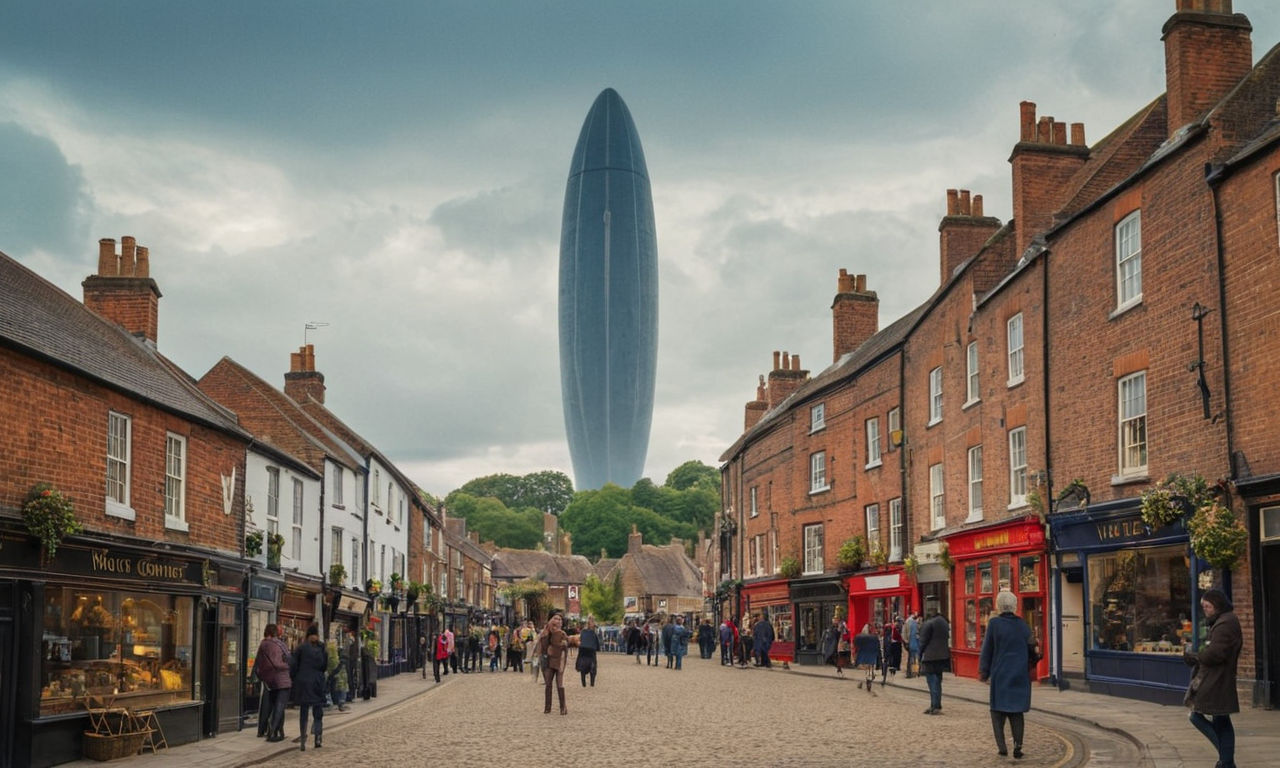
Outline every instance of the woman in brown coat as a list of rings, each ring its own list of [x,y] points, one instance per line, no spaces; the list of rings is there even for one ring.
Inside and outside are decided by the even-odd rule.
[[[567,667],[568,649],[571,645],[577,645],[577,636],[569,637],[562,629],[562,616],[557,613],[552,615],[538,639],[535,655],[546,655],[547,661],[543,674],[545,682],[545,698],[544,713],[550,713],[552,704],[552,687],[554,682],[557,693],[561,715],[567,715],[563,678],[564,669]]]
[[[1242,634],[1238,618],[1234,614],[1232,605],[1222,590],[1212,589],[1202,594],[1201,605],[1210,633],[1198,652],[1187,649],[1184,653],[1184,660],[1194,668],[1186,702],[1192,709],[1190,719],[1193,725],[1204,734],[1217,750],[1221,768],[1234,768],[1235,735],[1230,715],[1239,711],[1236,683],[1237,664],[1242,645]]]

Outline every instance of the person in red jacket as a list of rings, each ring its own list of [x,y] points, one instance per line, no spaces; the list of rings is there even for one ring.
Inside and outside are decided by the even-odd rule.
[[[435,636],[434,644],[433,665],[433,675],[436,683],[441,682],[441,671],[444,670],[444,674],[448,674],[448,663],[451,656],[449,646],[448,638],[445,633],[440,633]]]
[[[269,690],[268,713],[260,713],[259,717],[270,716],[266,731],[267,741],[276,742],[284,740],[283,729],[284,713],[292,683],[290,673],[289,651],[283,640],[278,637],[278,628],[275,623],[265,625],[263,638],[257,650],[254,665],[254,672]]]

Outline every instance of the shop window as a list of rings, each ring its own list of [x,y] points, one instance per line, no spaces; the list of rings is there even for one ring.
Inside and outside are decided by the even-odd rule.
[[[1191,576],[1185,544],[1165,547],[1128,550],[1089,556],[1087,562],[1093,635],[1092,646],[1099,649],[1148,653],[1181,653],[1183,644],[1192,639],[1191,610]]]
[[[115,697],[115,705],[137,710],[192,699],[193,621],[193,598],[165,594],[50,587],[45,589],[40,677],[40,716],[83,710],[84,698],[89,695]]]
[[[775,636],[775,642],[786,643],[795,641],[792,608],[787,604],[763,607],[762,611],[769,619],[774,628]]]

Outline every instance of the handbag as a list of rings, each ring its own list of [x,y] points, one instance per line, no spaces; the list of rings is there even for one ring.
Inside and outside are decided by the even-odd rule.
[[[1189,683],[1183,699],[1184,706],[1193,708],[1195,703],[1195,698],[1201,683],[1201,679],[1197,669],[1197,674],[1193,675]]]

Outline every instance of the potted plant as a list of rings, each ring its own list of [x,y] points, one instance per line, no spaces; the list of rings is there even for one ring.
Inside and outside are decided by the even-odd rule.
[[[255,558],[261,554],[263,550],[264,539],[261,531],[254,530],[246,534],[245,539],[245,550],[246,556]]]
[[[75,517],[73,504],[67,497],[48,483],[37,483],[29,492],[23,506],[23,517],[29,533],[41,542],[41,563],[47,563],[52,560],[63,539],[67,536],[81,532],[84,528]]]
[[[909,580],[915,582],[918,574],[919,562],[913,553],[907,555],[903,561],[903,568]]]
[[[367,579],[365,586],[365,590],[368,595],[372,597],[379,595],[382,589],[382,585],[381,581],[375,578]]]
[[[340,563],[332,563],[329,569],[329,584],[336,586],[344,586],[346,577],[346,570],[344,564]]]
[[[1075,478],[1057,495],[1056,502],[1058,507],[1066,507],[1069,502],[1074,502],[1073,506],[1067,508],[1084,510],[1091,500],[1091,495],[1087,486],[1081,478]]]
[[[837,562],[842,570],[854,570],[860,567],[866,557],[866,547],[862,536],[856,535],[842,543],[837,555]]]
[[[944,542],[941,547],[937,558],[938,562],[946,572],[950,573],[954,567],[955,563],[950,554],[948,545]]]
[[[779,570],[782,576],[789,579],[794,578],[800,575],[802,569],[800,561],[795,556],[788,556],[781,559]]]
[[[877,568],[884,568],[888,562],[888,554],[884,547],[878,541],[873,543],[868,554],[868,558],[872,565]]]
[[[281,562],[282,551],[285,541],[283,535],[279,533],[270,533],[266,538],[268,567],[274,569],[279,569]]]
[[[1248,541],[1248,533],[1231,508],[1215,500],[1200,506],[1187,523],[1191,546],[1197,557],[1218,569],[1233,570],[1245,552]]]
[[[1213,501],[1212,494],[1206,480],[1200,475],[1185,476],[1174,473],[1170,475],[1142,494],[1140,512],[1143,521],[1152,531],[1174,523],[1193,514],[1201,507]]]
[[[393,592],[400,591],[403,587],[403,579],[401,574],[393,572],[390,576],[390,584]]]

